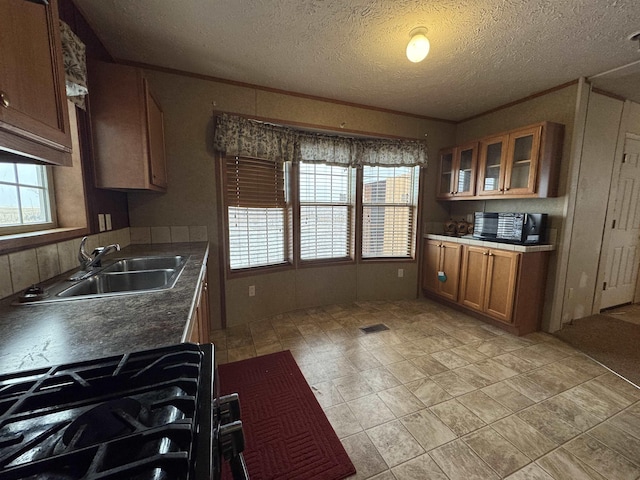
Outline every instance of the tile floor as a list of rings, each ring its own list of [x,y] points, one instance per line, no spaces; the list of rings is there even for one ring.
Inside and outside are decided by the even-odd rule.
[[[488,480],[502,478],[515,480],[640,479],[640,390],[545,332],[516,337],[434,302],[422,299],[413,301],[385,302],[363,302],[297,311],[241,326],[212,332],[212,340],[217,346],[218,361],[224,363],[286,349],[290,349],[357,469],[354,479],[398,480],[413,479]],[[364,335],[358,328],[383,322],[391,330]]]

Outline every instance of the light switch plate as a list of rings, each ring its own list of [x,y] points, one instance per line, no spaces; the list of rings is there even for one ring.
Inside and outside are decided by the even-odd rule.
[[[100,232],[104,232],[105,230],[105,215],[103,214],[98,214],[99,230]]]
[[[111,214],[106,214],[105,216],[106,230],[108,231],[112,230],[112,227]]]

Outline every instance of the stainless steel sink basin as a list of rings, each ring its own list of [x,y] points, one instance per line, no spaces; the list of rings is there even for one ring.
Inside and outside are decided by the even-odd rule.
[[[146,270],[171,269],[175,270],[181,268],[184,263],[186,263],[187,257],[181,256],[152,256],[148,257],[130,258],[119,260],[103,269],[102,272],[128,272]]]
[[[164,290],[174,287],[188,260],[188,256],[171,255],[173,256],[157,256],[126,258],[117,260],[94,273],[90,272],[88,278],[72,281],[63,280],[46,287],[37,289],[39,293],[34,295],[29,293],[31,289],[27,290],[19,300],[22,305],[105,297],[130,294],[139,294]]]
[[[169,284],[176,271],[172,269],[157,269],[144,271],[101,273],[79,282],[57,294],[58,297],[66,298],[79,296],[109,294],[125,292],[133,292],[153,290],[163,288]]]

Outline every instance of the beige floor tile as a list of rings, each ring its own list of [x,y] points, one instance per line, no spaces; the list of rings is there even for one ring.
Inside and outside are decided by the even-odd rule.
[[[376,448],[368,437],[366,433],[362,432],[345,438],[341,440],[345,449],[356,469],[356,474],[348,478],[351,480],[363,480],[368,479],[375,475],[385,471],[388,467]]]
[[[569,452],[606,478],[613,480],[636,480],[640,475],[640,468],[636,465],[592,436],[587,434],[584,434],[567,443],[563,448]]]
[[[393,477],[397,480],[423,480],[427,479],[432,480],[449,480],[431,457],[427,454],[423,454],[392,469]]]
[[[378,395],[396,417],[401,417],[425,408],[425,405],[404,386],[399,386],[378,392]]]
[[[457,440],[433,450],[429,454],[436,462],[442,471],[451,479],[480,480],[491,480],[500,478],[461,440]]]
[[[570,399],[581,406],[585,410],[597,416],[602,420],[617,413],[633,403],[626,398],[610,389],[592,380],[588,382],[562,393],[561,395]]]
[[[485,426],[484,422],[463,405],[454,399],[430,407],[430,410],[458,436],[462,436]]]
[[[458,376],[470,384],[477,388],[482,388],[495,383],[499,380],[474,364],[471,364],[457,369],[454,371]]]
[[[409,359],[425,355],[427,353],[416,345],[409,341],[418,337],[414,337],[409,340],[404,339],[403,343],[393,345],[394,350],[395,350],[405,358]]]
[[[477,348],[478,351],[487,357],[493,357],[501,355],[508,353],[503,346],[497,343],[497,338],[493,338],[495,339],[488,340],[481,343]]]
[[[346,403],[342,403],[325,409],[325,414],[339,438],[343,438],[356,433],[363,431],[362,427]]]
[[[512,353],[507,353],[493,357],[494,361],[520,374],[530,371],[536,367],[530,362],[517,356]]]
[[[431,357],[438,362],[445,366],[449,369],[455,369],[469,364],[469,362],[452,351],[450,350],[444,350],[442,351],[431,353]]]
[[[542,404],[538,404],[521,411],[515,414],[520,418],[557,444],[561,444],[579,435],[581,431],[563,420],[556,414],[545,408]]]
[[[544,471],[541,467],[534,463],[529,464],[506,478],[506,480],[555,480],[548,473]]]
[[[390,346],[386,345],[384,346],[371,349],[369,351],[373,357],[377,359],[380,363],[384,365],[388,365],[394,363],[401,362],[406,360],[403,356]]]
[[[434,414],[427,409],[425,409],[406,416],[400,419],[402,423],[425,450],[429,451],[453,440],[458,436]]]
[[[562,363],[575,370],[577,370],[594,377],[607,373],[607,369],[595,361],[582,354],[578,354],[569,357],[562,360]]]
[[[370,480],[397,480],[391,471],[392,470],[387,470],[383,472],[370,478]]]
[[[256,346],[260,345],[271,344],[279,341],[279,339],[275,331],[276,330],[268,330],[266,331],[252,332],[252,336],[253,342]]]
[[[630,403],[640,400],[640,388],[636,387],[636,386],[613,373],[608,372],[592,380],[594,384],[599,384],[606,388],[610,389],[624,398]]]
[[[493,429],[514,445],[532,460],[534,460],[555,448],[557,444],[537,430],[516,416],[512,415],[496,422],[491,425]]]
[[[457,397],[457,400],[470,410],[477,416],[486,423],[489,424],[512,413],[510,410],[480,390],[476,390],[476,391]]]
[[[477,362],[475,365],[481,370],[485,372],[492,377],[500,381],[516,376],[518,372],[513,370],[502,364],[492,359],[488,359],[481,362]]]
[[[526,465],[530,462],[529,458],[524,455],[513,445],[491,428],[487,427],[471,433],[463,438],[464,442],[486,463],[496,472],[502,477],[506,476],[512,473]]]
[[[617,428],[607,421],[590,430],[588,434],[604,444],[606,446],[622,455],[631,461],[636,465],[640,466],[640,439],[622,430]]]
[[[364,350],[355,352],[351,350],[346,352],[346,356],[356,369],[360,371],[381,367],[382,365],[376,358],[367,351],[363,349]]]
[[[640,439],[640,416],[631,413],[631,408],[629,408],[607,420],[607,422],[616,427],[632,435],[636,438]]]
[[[556,480],[606,480],[600,475],[576,457],[571,454],[562,447],[550,453],[539,459],[536,463],[538,464]]]
[[[400,421],[396,420],[373,428],[365,431],[389,467],[393,467],[405,462],[422,454],[424,450],[403,425]]]
[[[445,366],[438,362],[429,355],[425,355],[419,357],[411,358],[409,361],[427,375],[433,375],[450,370]]]
[[[255,349],[252,344],[248,346],[241,347],[235,348],[231,348],[227,350],[227,359],[228,363],[242,360],[255,357],[256,353]]]
[[[560,419],[582,432],[592,427],[601,422],[600,418],[585,410],[581,406],[564,395],[559,395],[541,403],[540,405],[557,415]]]
[[[355,374],[335,379],[334,378],[333,383],[342,397],[343,397],[345,401],[349,401],[358,398],[372,394],[374,391],[360,374]]]
[[[408,384],[406,386],[424,405],[428,407],[451,399],[453,397],[449,394],[437,384],[433,380],[425,378]]]
[[[331,381],[326,381],[311,385],[311,388],[318,402],[323,409],[339,404],[344,403],[344,400],[335,386]]]
[[[347,403],[353,414],[360,424],[365,430],[395,419],[394,414],[377,394],[372,394],[347,402]]]
[[[430,378],[451,395],[455,397],[475,390],[477,388],[462,379],[462,378],[452,371],[448,371],[433,376]]]
[[[380,367],[373,369],[367,370],[360,372],[360,374],[373,390],[375,392],[385,390],[399,385],[400,383],[392,373],[384,367]]]
[[[541,385],[525,375],[526,376],[519,376],[506,379],[505,383],[520,393],[531,399],[533,402],[540,402],[554,395],[554,389]]]
[[[512,411],[515,412],[533,405],[535,402],[520,393],[504,382],[500,382],[483,388],[482,391]]]
[[[256,355],[259,356],[268,354],[282,351],[283,349],[280,343],[278,341],[268,344],[256,344],[255,347]]]
[[[426,375],[418,368],[407,360],[389,365],[386,367],[401,383],[405,384],[425,377]]]
[[[468,362],[469,363],[475,363],[484,360],[488,357],[477,350],[477,348],[481,342],[476,342],[476,343],[465,345],[451,349],[451,351]]]

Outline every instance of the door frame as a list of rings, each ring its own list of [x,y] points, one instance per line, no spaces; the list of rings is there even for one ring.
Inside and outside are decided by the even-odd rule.
[[[610,188],[602,240],[598,269],[591,311],[591,314],[596,314],[600,312],[602,299],[602,287],[604,280],[607,260],[607,256],[611,242],[612,229],[610,227],[615,217],[615,205],[618,192],[618,181],[620,174],[624,152],[626,139],[629,138],[640,140],[640,135],[628,131],[629,121],[630,103],[627,99],[624,104],[621,123],[616,148],[614,166],[610,181]],[[633,299],[633,303],[640,301],[640,275],[638,275]]]

